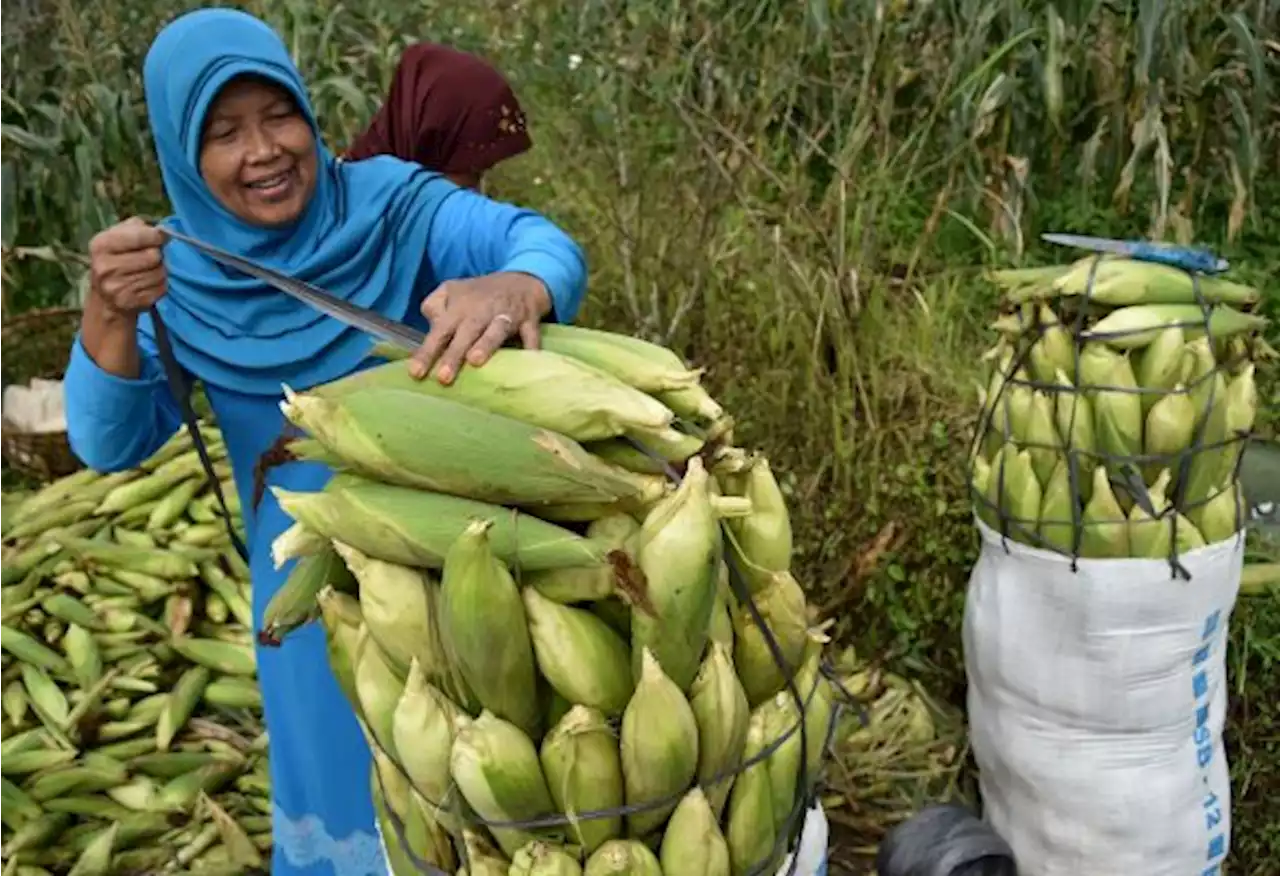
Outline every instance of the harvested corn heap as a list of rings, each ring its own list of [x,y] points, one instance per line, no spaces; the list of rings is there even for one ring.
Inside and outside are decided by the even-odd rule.
[[[309,435],[290,445],[296,457],[325,461],[339,471],[322,492],[275,492],[296,525],[272,546],[277,563],[303,558],[267,611],[267,633],[278,637],[319,614],[328,633],[330,661],[376,753],[371,781],[394,873],[447,872],[540,874],[738,876],[776,872],[799,834],[833,716],[832,690],[819,669],[823,636],[810,627],[804,590],[791,575],[792,533],[783,495],[765,459],[731,446],[732,421],[700,385],[699,375],[666,348],[617,334],[548,325],[541,351],[502,350],[483,368],[465,370],[452,387],[410,380],[402,362],[392,362],[302,394],[286,393],[285,416]]]
[[[209,867],[240,871],[262,866],[271,843],[269,783],[252,644],[248,570],[233,549],[194,448],[182,431],[137,470],[102,476],[85,469],[3,508],[3,729],[2,733],[3,853],[7,873],[157,873]],[[219,434],[209,429],[204,435],[231,512],[238,511]]]
[[[1229,538],[1243,528],[1245,510],[1237,478],[1238,461],[1256,414],[1255,361],[1272,353],[1259,336],[1266,320],[1249,312],[1261,298],[1257,290],[1220,278],[1195,276],[1171,267],[1115,257],[1088,257],[1071,265],[995,272],[992,279],[1005,290],[1010,311],[993,326],[1002,337],[988,357],[996,362],[988,386],[979,390],[983,414],[969,474],[979,516],[994,529],[1019,542],[1073,556],[1096,558],[1165,558]]]

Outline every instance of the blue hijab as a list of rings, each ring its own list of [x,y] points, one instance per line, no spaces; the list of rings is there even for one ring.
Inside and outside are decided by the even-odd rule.
[[[458,189],[439,175],[395,158],[381,157],[353,164],[338,162],[322,142],[304,83],[281,39],[268,25],[244,12],[206,8],[179,17],[159,33],[146,56],[144,71],[146,102],[165,189],[175,213],[161,224],[256,260],[397,320],[405,318],[424,267],[427,239],[440,202]],[[172,240],[164,249],[170,289],[157,307],[170,332],[178,362],[197,378],[227,389],[255,395],[279,395],[282,381],[299,390],[352,372],[369,353],[371,339],[259,282],[221,266],[188,246]],[[265,228],[247,224],[225,209],[211,192],[198,172],[202,121],[219,91],[234,78],[248,74],[266,78],[289,91],[315,132],[319,166],[315,193],[303,214],[287,228]]]

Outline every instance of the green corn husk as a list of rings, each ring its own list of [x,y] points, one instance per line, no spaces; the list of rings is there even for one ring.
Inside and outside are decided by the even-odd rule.
[[[791,567],[793,538],[789,514],[784,497],[766,458],[762,456],[756,458],[745,476],[742,494],[752,503],[749,515],[728,521],[728,527],[733,536],[735,546],[743,561],[743,573],[750,591],[755,593],[770,581],[767,573],[788,571]]]
[[[370,635],[399,675],[407,674],[410,663],[417,660],[429,680],[438,685],[447,680],[449,672],[438,628],[438,584],[421,570],[378,560],[336,540],[332,545],[357,582],[362,617]]]
[[[796,678],[797,688],[805,705],[805,764],[807,781],[812,785],[820,773],[833,723],[835,708],[834,692],[830,680],[823,674],[821,664],[823,647],[828,641],[825,636],[812,632],[808,643],[805,660]],[[790,708],[797,709],[793,698]],[[798,711],[793,711],[793,717],[798,716]]]
[[[674,352],[663,346],[632,336],[571,325],[547,324],[542,327],[541,342],[542,348],[579,361],[605,372],[631,386],[650,394],[696,386],[700,378],[700,371],[689,369]]]
[[[467,868],[459,871],[458,876],[508,876],[510,864],[483,836],[471,830],[463,829],[463,842],[466,854]]]
[[[343,467],[381,481],[506,505],[534,506],[578,502],[617,502],[640,494],[640,482],[633,473],[598,460],[569,437],[447,398],[394,389],[372,389],[331,399],[312,394],[295,394],[286,388],[282,410],[287,418],[345,461]],[[395,429],[380,428],[373,425],[390,413],[395,415]]]
[[[1181,457],[1190,447],[1194,436],[1195,420],[1194,404],[1182,384],[1177,384],[1169,393],[1152,405],[1146,416],[1143,453],[1150,458],[1145,467],[1150,471],[1157,471],[1162,468],[1181,466]]]
[[[718,643],[729,649],[731,654],[734,643],[734,633],[732,616],[723,589],[718,587],[716,598],[708,628],[708,644]],[[720,578],[725,575],[723,563]]]
[[[445,653],[483,708],[515,724],[533,739],[540,735],[542,714],[538,693],[535,661],[524,603],[509,570],[494,555],[488,538],[493,524],[486,519],[471,523],[450,549],[444,563],[439,603],[440,625]]]
[[[535,588],[546,598],[563,603],[603,600],[615,593],[615,572],[610,566],[555,569],[531,572],[524,577],[524,583]],[[620,551],[634,563],[641,525],[631,515],[616,513],[601,517],[591,522],[586,531],[587,537],[607,551]]]
[[[992,471],[991,466],[980,453],[976,453],[971,460],[970,479],[970,485],[971,497],[976,515],[989,526],[998,529],[999,524],[993,509],[989,506],[991,502],[991,487]]]
[[[1016,451],[1011,445],[1006,445],[1000,459],[993,463],[991,485],[1000,490],[998,505],[1001,517],[1008,522],[1011,534],[1016,536],[1037,531],[1039,521],[1039,515],[1043,494],[1033,466],[1030,453],[1025,450]],[[998,462],[1002,468],[996,468]]]
[[[784,690],[756,709],[763,717],[766,737],[771,744],[785,736],[786,740],[768,756],[765,762],[768,770],[773,824],[775,834],[786,829],[786,821],[795,804],[797,781],[804,751],[799,742],[799,720],[790,691]]]
[[[731,876],[731,866],[728,846],[717,819],[701,788],[694,787],[678,804],[664,832],[659,853],[663,876]]]
[[[1186,385],[1190,388],[1192,400],[1196,410],[1196,420],[1197,426],[1211,415],[1213,407],[1220,404],[1226,393],[1227,386],[1225,377],[1216,360],[1212,346],[1208,338],[1201,338],[1187,343],[1183,352],[1183,369]]]
[[[370,634],[366,625],[362,623],[358,631],[355,647],[353,671],[355,688],[359,701],[360,711],[378,745],[390,755],[396,756],[393,729],[396,706],[403,692],[404,682]]]
[[[638,678],[641,667],[641,654],[646,648],[652,652],[668,677],[683,691],[688,689],[697,671],[708,638],[711,614],[716,598],[717,576],[721,542],[717,511],[710,494],[710,476],[698,458],[691,461],[679,489],[646,516],[639,538],[639,565],[648,583],[647,597],[655,612],[634,611],[632,621],[632,667]]]
[[[285,582],[268,603],[264,612],[262,631],[265,636],[274,641],[318,617],[320,612],[317,596],[324,587],[331,586],[343,592],[356,592],[355,578],[329,542],[318,553],[303,558],[294,566]]]
[[[1136,502],[1129,511],[1129,555],[1135,558],[1162,559],[1169,557],[1173,544],[1173,516],[1169,511],[1167,492],[1171,479],[1169,469],[1163,469],[1147,490],[1153,508],[1157,513],[1157,517],[1153,517],[1143,510]],[[1178,526],[1190,526],[1189,522],[1178,513]]]
[[[702,450],[705,445],[705,440],[672,427],[665,427],[656,429],[636,428],[628,429],[626,433],[627,438],[639,444],[651,455],[655,455],[671,464],[683,463],[692,458]]]
[[[777,642],[783,657],[792,671],[798,668],[804,652],[808,629],[807,606],[803,589],[790,573],[774,575],[773,582],[754,598],[756,608]],[[748,700],[753,707],[766,700],[785,685],[784,668],[778,665],[761,631],[746,606],[740,606],[734,619],[735,636],[734,663]]]
[[[1095,390],[1093,398],[1096,430],[1099,450],[1113,458],[1125,459],[1140,455],[1142,444],[1142,419],[1141,396],[1136,390],[1138,385],[1127,356],[1118,355],[1111,359],[1112,366],[1105,378],[1095,384],[1107,388]],[[1086,347],[1086,356],[1091,348]]]
[[[1092,493],[1082,512],[1082,529],[1080,541],[1080,556],[1092,558],[1122,558],[1130,555],[1129,528],[1126,516],[1111,487],[1106,467],[1100,465],[1094,470]]]
[[[628,641],[630,640],[632,611],[623,599],[616,597],[597,601],[590,604],[590,611],[602,620],[621,636]]]
[[[1029,351],[1029,362],[1032,375],[1039,383],[1053,383],[1057,370],[1073,369],[1074,355],[1074,346],[1070,334],[1050,308],[1042,304],[1038,311],[1038,322],[1041,333]]]
[[[1178,383],[1184,380],[1183,374],[1191,363],[1183,354],[1187,338],[1180,327],[1174,326],[1162,330],[1153,342],[1140,354],[1135,372],[1139,384],[1145,391],[1141,397],[1144,416],[1158,400]]]
[[[1207,302],[1245,305],[1257,302],[1260,292],[1256,289],[1218,277],[1200,276],[1194,283],[1190,274],[1174,267],[1117,256],[1107,255],[1095,264],[1093,255],[1080,260],[1050,279],[1055,291],[1066,296],[1089,295],[1090,300],[1116,308],[1138,305],[1161,305],[1174,304],[1195,305],[1198,313],[1200,296]]]
[[[1055,423],[1053,408],[1049,398],[1045,393],[1037,390],[1031,393],[1031,406],[1027,421],[1027,432],[1024,443],[1026,450],[1030,453],[1032,465],[1037,479],[1040,483],[1046,483],[1060,454],[1061,442]]]
[[[1239,454],[1244,445],[1242,437],[1252,429],[1257,411],[1257,391],[1254,378],[1255,366],[1249,363],[1228,385],[1220,400],[1215,402],[1206,422],[1201,438],[1202,449],[1192,458],[1186,486],[1182,494],[1184,506],[1192,508],[1204,502],[1214,491],[1215,486],[1225,477],[1234,476]]]
[[[544,842],[536,841],[527,844],[517,851],[512,860],[508,876],[582,876],[582,869],[578,862],[562,848]]]
[[[600,441],[589,442],[583,445],[584,449],[606,462],[623,468],[634,473],[658,475],[664,474],[665,470],[664,460],[653,458],[637,448],[626,438],[613,438]]]
[[[317,596],[324,628],[326,632],[327,654],[330,666],[340,687],[351,704],[359,711],[359,698],[355,682],[355,658],[357,642],[362,621],[358,602],[348,594],[342,593],[327,585]]]
[[[689,787],[697,772],[699,736],[695,715],[680,688],[666,675],[652,652],[645,648],[642,652],[642,673],[634,695],[623,716],[621,731],[621,754],[627,806],[637,806],[658,801],[678,794]],[[641,838],[660,827],[675,807],[673,802],[667,806],[633,813],[626,817],[630,836]]]
[[[1164,328],[1173,325],[1180,325],[1189,338],[1198,338],[1206,334],[1206,318],[1199,304],[1144,304],[1118,308],[1099,320],[1090,330],[1089,334],[1118,349],[1128,350],[1148,345],[1156,339]],[[1261,316],[1243,313],[1227,305],[1219,305],[1212,308],[1207,320],[1208,336],[1218,340],[1234,335],[1251,333],[1266,326],[1267,320]]]
[[[415,658],[411,663],[404,689],[396,706],[392,722],[392,737],[401,765],[414,788],[431,807],[433,813],[447,828],[454,827],[452,816],[453,799],[449,755],[454,739],[457,718],[463,714],[457,705],[427,681],[423,669]]]
[[[657,400],[595,368],[546,350],[503,349],[496,351],[483,368],[463,368],[449,387],[435,380],[414,380],[402,363],[392,362],[364,370],[310,391],[331,400],[377,387],[399,389],[425,396],[449,399],[556,432],[581,442],[614,437],[633,427],[659,429],[669,426],[674,414]]]
[[[1074,512],[1077,491],[1072,489],[1069,465],[1066,457],[1060,456],[1044,489],[1039,516],[1039,536],[1046,546],[1067,554],[1073,551],[1076,516]],[[1082,473],[1077,473],[1077,477],[1083,477]]]
[[[1065,373],[1059,369],[1055,376],[1055,382],[1062,388],[1056,395],[1054,406],[1055,422],[1064,448],[1074,452],[1078,465],[1085,476],[1090,475],[1096,459],[1093,455],[1097,450],[1093,407],[1086,394],[1077,391]]]
[[[105,876],[110,870],[111,858],[120,824],[116,823],[100,830],[92,841],[85,847],[68,873],[68,876]]]
[[[764,760],[747,767],[736,779],[730,796],[725,833],[734,875],[752,873],[772,856],[776,842],[769,768]],[[759,710],[752,715],[748,730],[744,762],[756,757],[773,742],[767,735],[766,716]]]
[[[624,782],[618,741],[601,712],[579,705],[573,707],[552,729],[542,742],[540,760],[552,798],[558,810],[571,820],[570,838],[589,855],[605,841],[619,837],[622,831],[622,817],[618,816],[578,820],[576,814],[620,809],[624,802]]]
[[[584,876],[664,876],[659,860],[647,846],[637,840],[610,840],[594,852],[587,861],[584,871]]]
[[[477,719],[457,718],[455,739],[450,758],[451,774],[460,792],[468,804],[480,817],[489,821],[519,821],[545,817],[554,813],[554,805],[533,743],[519,728],[486,710]],[[491,832],[504,853],[512,855],[525,844],[539,838],[529,832],[510,828],[494,828]]]
[[[301,493],[271,488],[285,512],[330,539],[336,539],[378,559],[410,566],[441,568],[448,550],[476,519],[492,521],[489,541],[492,552],[503,562],[526,571],[608,565],[604,548],[567,530],[527,514],[473,500],[369,481],[347,473],[338,473],[321,492]]]
[[[1191,510],[1188,516],[1196,528],[1204,543],[1213,544],[1235,536],[1243,527],[1243,523],[1247,518],[1247,510],[1239,482],[1229,477],[1219,485],[1217,492],[1199,506]]]
[[[593,707],[612,717],[620,716],[627,705],[635,688],[631,670],[631,657],[626,643],[603,621],[587,610],[565,606],[544,597],[534,587],[525,587],[523,597],[529,632],[538,668],[555,691],[571,703]]]
[[[717,819],[723,811],[733,780],[732,775],[711,785],[712,780],[734,769],[741,762],[751,709],[746,694],[735,672],[728,648],[718,643],[712,643],[690,690],[690,704],[698,729],[698,782],[706,790],[707,800]]]

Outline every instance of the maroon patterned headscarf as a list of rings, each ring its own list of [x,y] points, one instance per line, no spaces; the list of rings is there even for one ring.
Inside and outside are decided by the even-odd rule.
[[[402,57],[386,100],[369,127],[351,146],[345,158],[354,161],[386,153],[421,164],[434,171],[455,174],[481,173],[531,147],[525,116],[510,86],[498,71],[478,57],[439,44],[421,43],[409,47]]]

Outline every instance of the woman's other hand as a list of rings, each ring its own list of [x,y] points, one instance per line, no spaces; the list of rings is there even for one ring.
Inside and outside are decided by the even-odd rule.
[[[430,333],[409,362],[410,373],[417,379],[423,379],[436,366],[435,377],[441,384],[450,385],[465,362],[474,367],[482,366],[509,338],[518,335],[525,348],[536,349],[539,344],[539,324],[551,310],[551,298],[545,285],[535,277],[523,273],[501,272],[478,278],[449,281],[442,284],[423,302],[422,313],[430,322]]]
[[[167,279],[162,250],[167,238],[160,230],[135,217],[116,224],[94,236],[89,245],[91,293],[101,307],[112,316],[135,317],[146,310],[166,293]]]

